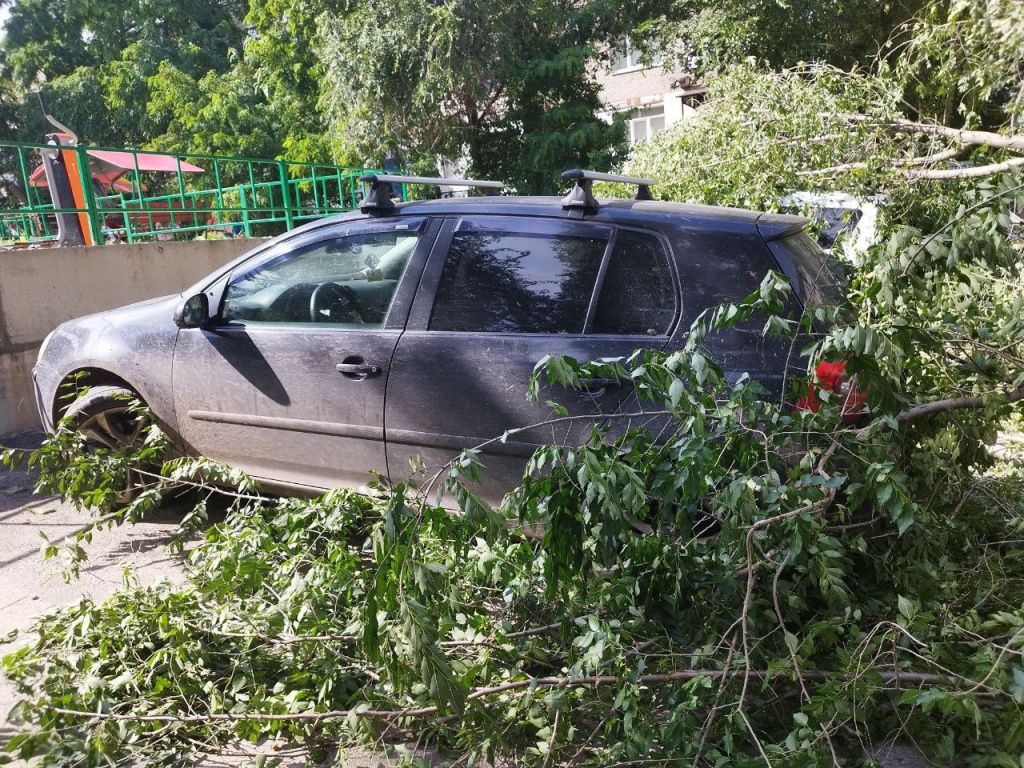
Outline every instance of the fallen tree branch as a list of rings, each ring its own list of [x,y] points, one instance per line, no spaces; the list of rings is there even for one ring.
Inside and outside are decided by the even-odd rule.
[[[1024,157],[1011,159],[1003,162],[971,167],[945,169],[909,170],[902,172],[905,177],[912,180],[944,180],[983,177],[1016,169],[1024,166]]]
[[[806,514],[817,515],[829,508],[837,493],[838,488],[831,488],[818,500],[799,508],[754,522],[748,529],[745,539],[745,548],[747,567],[746,589],[740,618],[741,638],[741,645],[745,666],[742,686],[737,707],[738,712],[743,713],[743,707],[752,671],[750,661],[751,657],[748,639],[748,619],[753,600],[753,596],[756,579],[756,569],[753,553],[753,542],[755,533],[777,522]],[[831,477],[825,469],[827,463],[840,445],[834,438],[830,445],[821,455],[814,471],[827,482]],[[746,721],[752,736],[756,737],[750,723]],[[799,676],[799,670],[795,668],[795,673]],[[801,688],[804,684],[800,677]]]
[[[316,721],[346,718],[352,716],[371,719],[392,719],[430,716],[442,713],[437,705],[421,708],[390,710],[352,709],[278,714],[268,713],[212,713],[205,715],[137,715],[106,712],[93,712],[63,708],[47,708],[46,712],[99,720],[177,723],[266,721],[271,722],[302,721]],[[622,680],[616,675],[598,675],[579,678],[563,677],[532,678],[474,690],[466,699],[470,701],[511,691],[578,686],[597,686],[619,684]],[[785,670],[755,670],[737,669],[715,670],[685,669],[666,673],[641,676],[637,682],[642,685],[659,685],[705,677],[712,679],[747,677],[762,680],[774,677],[784,677]],[[914,672],[873,670],[883,683],[915,682],[914,687],[953,682],[943,675]],[[835,679],[835,673],[823,670],[802,670],[803,679],[830,681]]]
[[[1024,135],[1007,135],[987,131],[967,130],[952,128],[937,124],[913,122],[909,120],[902,119],[887,123],[872,123],[871,127],[887,129],[902,133],[939,135],[951,138],[963,145],[986,145],[992,148],[997,148],[1024,151]],[[865,122],[869,119],[865,116],[851,116],[850,119],[859,122]]]
[[[926,415],[953,410],[970,409],[976,409],[984,406],[986,398],[982,396],[954,398],[935,401],[915,406],[900,413],[896,417],[897,422],[906,422]],[[1020,387],[1002,396],[1003,400],[1008,403],[1024,400],[1024,387]]]
[[[868,168],[868,164],[864,162],[852,162],[819,169],[806,170],[797,172],[797,177],[811,177],[815,176],[837,174],[857,170],[864,170]]]
[[[967,147],[956,147],[932,154],[900,160],[895,160],[896,167],[889,168],[893,171],[899,171],[904,168],[913,166],[930,165],[954,159],[963,153]],[[800,171],[795,174],[800,177],[807,177],[836,174],[857,170],[865,170],[870,166],[865,162],[852,162],[819,169]],[[907,170],[905,174],[914,173]]]
[[[970,145],[962,147],[956,147],[926,155],[899,161],[898,164],[905,167],[926,165],[930,165],[954,159],[963,154]]]
[[[986,401],[986,396],[972,396],[970,397],[952,398],[934,401],[918,405],[905,410],[896,415],[895,422],[902,423],[925,416],[954,410],[975,409],[983,407]],[[1024,400],[1024,388],[1023,386],[1001,396],[1004,402],[1011,403]],[[863,439],[870,435],[873,424],[858,430],[855,434],[858,439]]]

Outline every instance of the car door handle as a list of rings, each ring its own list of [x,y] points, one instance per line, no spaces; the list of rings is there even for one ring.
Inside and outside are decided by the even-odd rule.
[[[336,370],[344,374],[366,377],[379,375],[383,370],[380,366],[364,363],[342,363],[336,365]]]

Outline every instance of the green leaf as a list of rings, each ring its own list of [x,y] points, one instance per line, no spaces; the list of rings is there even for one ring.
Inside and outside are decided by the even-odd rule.
[[[669,389],[669,401],[672,407],[677,407],[685,390],[684,384],[681,379],[674,378]]]
[[[460,715],[464,710],[468,692],[463,684],[455,678],[450,664],[438,644],[437,627],[437,620],[425,606],[411,598],[406,598],[401,605],[404,630],[410,646],[413,668],[419,670],[419,678],[436,704],[444,710],[450,710]]]
[[[911,600],[901,595],[899,595],[897,600],[899,613],[908,621],[912,621],[917,612],[916,604]]]

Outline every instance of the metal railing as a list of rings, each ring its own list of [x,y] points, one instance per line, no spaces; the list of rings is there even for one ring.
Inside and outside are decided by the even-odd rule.
[[[365,192],[358,178],[374,169],[340,167],[333,164],[197,154],[175,154],[141,150],[112,149],[85,145],[57,147],[46,144],[0,142],[0,242],[25,241],[33,242],[57,239],[56,213],[83,214],[95,243],[195,237],[209,232],[224,236],[259,236],[277,234],[307,221],[355,209]],[[38,177],[43,152],[57,149],[77,153],[77,171],[84,194],[84,206],[73,208],[55,208],[44,180]],[[104,165],[104,178],[97,178],[96,163],[90,151],[123,153],[132,159],[114,187],[105,182],[117,172]],[[146,156],[174,157],[174,167],[167,171],[147,170]],[[201,173],[185,170],[190,163],[202,169]]]

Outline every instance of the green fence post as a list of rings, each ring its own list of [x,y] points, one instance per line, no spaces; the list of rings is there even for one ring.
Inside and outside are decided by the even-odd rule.
[[[217,223],[222,225],[224,223],[223,218],[224,200],[223,195],[223,191],[218,160],[214,159],[214,169],[216,188],[215,194],[217,211],[216,216]]]
[[[240,185],[238,188],[240,199],[240,206],[242,214],[243,230],[246,237],[248,238],[252,237],[252,230],[249,215],[249,208],[246,200],[245,187]]]
[[[294,218],[289,190],[289,182],[287,164],[284,160],[279,160],[278,163],[282,194],[282,201],[284,208],[286,227],[289,231],[294,227]]]
[[[103,222],[100,216],[93,187],[88,155],[85,147],[79,144],[75,146],[86,207],[86,212],[94,243],[98,245],[103,244],[102,226]]]

